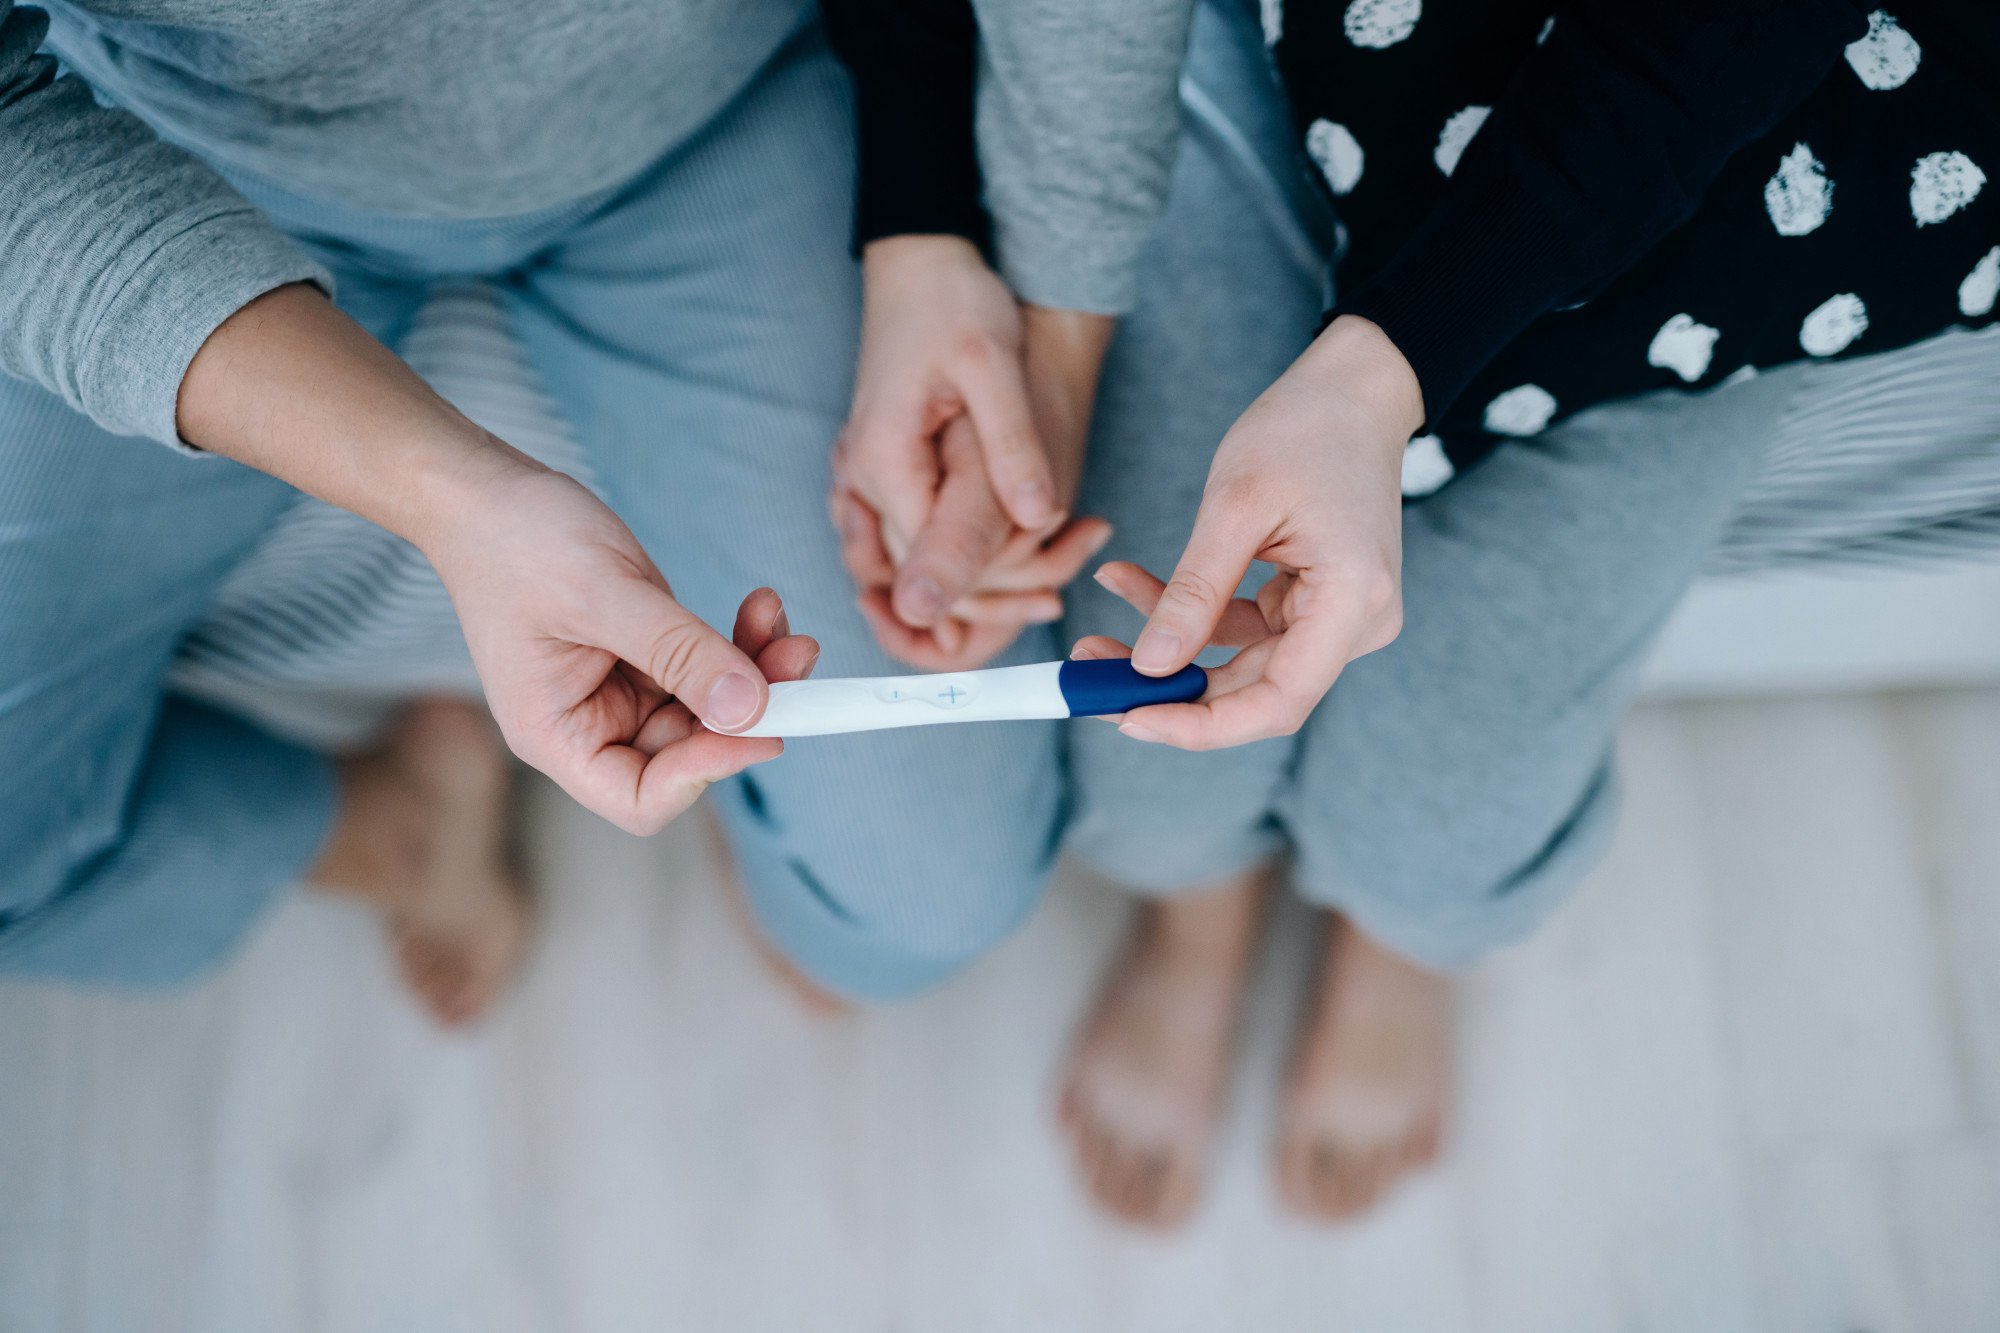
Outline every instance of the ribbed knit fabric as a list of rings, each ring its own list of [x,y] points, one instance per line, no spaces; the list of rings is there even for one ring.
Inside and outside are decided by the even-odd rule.
[[[174,396],[192,354],[219,323],[254,296],[286,282],[327,280],[322,269],[233,192],[214,167],[280,181],[290,189],[380,215],[450,220],[535,213],[630,179],[711,119],[812,15],[810,0],[668,0],[618,7],[573,0],[459,0],[441,4],[212,0],[52,0],[33,10],[0,0],[0,302],[0,369],[49,388],[109,430],[175,445]]]

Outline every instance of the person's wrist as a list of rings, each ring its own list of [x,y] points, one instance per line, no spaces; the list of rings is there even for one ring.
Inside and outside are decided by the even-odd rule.
[[[1103,362],[1117,324],[1114,316],[1023,303],[1021,307],[1024,370],[1057,480],[1061,505],[1074,505],[1081,478],[1085,445]]]
[[[422,550],[434,564],[448,563],[450,552],[483,542],[497,509],[504,508],[510,488],[527,479],[550,472],[549,468],[467,421],[464,426],[411,446],[398,476],[404,480],[389,513],[374,520]]]
[[[360,516],[430,552],[439,535],[476,511],[478,495],[500,477],[540,467],[477,427],[310,284],[286,284],[249,301],[210,333],[185,371],[177,400],[177,430],[193,446],[271,474],[308,493]]]
[[[1062,392],[1067,399],[1088,406],[1095,392],[1104,359],[1116,327],[1115,317],[1090,312],[1022,303],[1021,310],[1024,344],[1030,373]]]
[[[1301,369],[1340,398],[1345,409],[1360,412],[1376,422],[1401,445],[1423,425],[1425,414],[1421,384],[1406,358],[1379,325],[1360,316],[1343,314],[1330,323],[1301,359]]]
[[[982,269],[987,267],[984,257],[972,242],[956,234],[907,234],[885,237],[869,242],[862,249],[862,264],[865,282],[873,285],[910,271],[931,271],[938,267],[972,265]]]

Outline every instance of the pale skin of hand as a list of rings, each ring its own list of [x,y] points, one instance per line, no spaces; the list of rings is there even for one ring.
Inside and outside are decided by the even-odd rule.
[[[1221,748],[1296,732],[1350,661],[1389,644],[1401,629],[1401,458],[1406,443],[1425,418],[1420,388],[1408,363],[1377,325],[1343,315],[1233,424],[1216,453],[1190,540],[1169,581],[1129,563],[1106,564],[1097,579],[1149,617],[1133,648],[1099,636],[1078,643],[1076,656],[1130,656],[1137,671],[1160,677],[1181,669],[1209,644],[1239,649],[1230,662],[1210,672],[1209,690],[1199,702],[1134,709],[1118,722],[1126,736],[1188,749]],[[1277,571],[1254,600],[1234,596],[1253,559],[1271,563]]]
[[[1018,304],[971,243],[949,236],[902,236],[871,243],[864,255],[867,301],[854,408],[836,453],[831,506],[862,613],[886,651],[926,670],[955,670],[978,666],[1005,648],[1025,626],[1061,616],[1060,590],[1110,538],[1110,526],[1097,518],[1067,519],[1076,495],[1096,377],[1113,326],[1109,317]]]
[[[511,749],[596,813],[636,835],[654,833],[693,802],[708,784],[782,753],[782,741],[725,735],[752,725],[766,705],[769,681],[801,678],[819,653],[812,639],[791,634],[778,594],[761,588],[744,600],[730,639],[686,612],[626,526],[585,487],[514,450],[467,420],[314,288],[298,284],[265,294],[225,321],[199,350],[180,387],[177,424],[186,442],[258,469],[403,536],[430,559],[451,597],[495,717]]]

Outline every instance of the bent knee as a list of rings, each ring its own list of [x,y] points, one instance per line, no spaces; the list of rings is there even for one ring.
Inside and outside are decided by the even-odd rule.
[[[1380,941],[1424,963],[1455,968],[1527,935],[1546,918],[1604,855],[1616,817],[1616,788],[1608,766],[1571,805],[1528,814],[1522,811],[1462,812],[1464,817],[1406,821],[1328,818],[1294,834],[1299,850],[1294,887],[1307,902],[1348,915]]]
[[[1009,825],[1005,836],[931,839],[914,825],[889,837],[880,829],[849,828],[840,836],[811,837],[782,829],[761,804],[766,799],[756,782],[738,783],[730,819],[752,904],[771,939],[815,981],[853,999],[887,1000],[911,997],[946,982],[1003,941],[1027,920],[1046,892],[1053,856],[1056,810]]]
[[[1142,893],[1171,893],[1225,878],[1280,855],[1284,844],[1282,832],[1269,816],[1245,811],[1240,818],[1182,821],[1081,816],[1072,830],[1067,845],[1084,863],[1122,887]]]
[[[1023,861],[971,868],[952,878],[917,880],[888,865],[862,883],[836,873],[822,873],[807,857],[791,857],[786,864],[791,884],[780,889],[795,902],[763,916],[792,920],[794,929],[773,928],[788,952],[814,979],[851,998],[877,1001],[910,998],[946,983],[1000,944],[1026,922],[1046,891],[1048,867]],[[770,898],[753,892],[761,907]]]
[[[177,990],[205,981],[235,949],[250,913],[210,914],[201,908],[203,884],[178,877],[133,888],[117,874],[106,875],[96,858],[87,858],[65,870],[50,863],[37,868],[31,877],[9,878],[0,907],[0,974],[80,985],[139,991]],[[166,915],[156,910],[164,902],[187,904],[185,910]]]

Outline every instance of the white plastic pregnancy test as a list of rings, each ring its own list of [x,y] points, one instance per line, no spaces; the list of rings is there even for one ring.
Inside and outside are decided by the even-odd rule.
[[[740,735],[756,737],[800,737],[957,722],[1048,719],[1120,713],[1151,704],[1194,701],[1206,691],[1206,671],[1193,665],[1164,678],[1144,676],[1121,659],[1056,662],[946,674],[814,680],[771,684],[769,705],[757,723]]]

